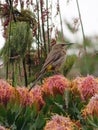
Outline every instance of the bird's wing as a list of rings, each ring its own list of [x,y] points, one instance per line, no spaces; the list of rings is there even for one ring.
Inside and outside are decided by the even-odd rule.
[[[47,69],[48,66],[53,64],[53,63],[59,59],[60,59],[61,55],[62,57],[61,51],[58,52],[58,51],[53,52],[55,51],[49,53],[47,58],[46,59],[41,71],[42,72]]]

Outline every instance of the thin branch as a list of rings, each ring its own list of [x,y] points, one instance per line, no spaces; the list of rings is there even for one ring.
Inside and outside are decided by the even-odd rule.
[[[87,60],[87,54],[85,41],[86,40],[83,26],[81,15],[79,5],[78,0],[76,0],[77,7],[78,9],[79,17],[81,25],[83,38],[83,45],[84,49],[86,56],[85,54],[84,62],[86,66],[86,70],[88,74],[89,72],[88,67],[87,63],[88,65]]]
[[[39,15],[39,7],[38,0],[36,0],[37,10],[37,14],[38,24],[38,28],[37,32],[39,32],[35,35],[38,35],[36,37],[38,48],[38,58],[40,61],[40,49],[39,44],[40,44],[39,40],[40,36],[39,38],[40,33],[39,22],[40,24]]]
[[[24,73],[25,81],[25,87],[27,87],[28,83],[27,74],[26,69],[25,58],[24,58],[22,62],[23,64]]]
[[[78,0],[76,0],[78,10],[80,21],[82,30],[83,38],[84,49],[85,51],[86,53],[86,50],[85,39],[85,35],[83,25],[81,15],[79,5]]]
[[[62,21],[61,13],[60,9],[60,5],[59,0],[58,1],[58,9],[60,18],[60,22],[62,35],[62,39],[64,42],[64,34]]]
[[[44,52],[46,58],[47,56],[47,51],[46,44],[45,31],[44,27],[45,27],[44,23],[43,14],[43,0],[42,1],[40,0],[40,4],[41,14],[42,26],[42,32],[43,36],[44,48]]]
[[[49,5],[48,0],[46,0],[46,4],[47,14],[47,31],[48,43],[48,53],[50,50],[50,44],[49,31],[49,14],[48,3]]]

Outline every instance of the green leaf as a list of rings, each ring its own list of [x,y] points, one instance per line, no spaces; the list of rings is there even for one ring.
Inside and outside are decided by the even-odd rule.
[[[44,126],[46,122],[44,118],[44,115],[40,112],[37,117],[34,124],[33,123],[33,127],[37,129],[37,130],[41,130]]]
[[[7,121],[9,125],[9,126],[13,124],[15,120],[15,112],[11,112],[11,110],[10,108],[7,112]]]
[[[66,113],[63,107],[64,106],[56,102],[54,102],[54,105],[52,111],[55,113],[61,114],[62,113],[64,115],[66,115]]]
[[[15,124],[17,126],[17,130],[20,129],[21,129],[22,126],[24,122],[24,116],[22,115],[20,116],[19,117],[16,121]]]
[[[0,104],[0,117],[1,117],[5,118],[7,114],[6,110],[4,106]]]
[[[98,118],[95,114],[94,116],[88,116],[87,121],[88,124],[96,128],[98,128]]]

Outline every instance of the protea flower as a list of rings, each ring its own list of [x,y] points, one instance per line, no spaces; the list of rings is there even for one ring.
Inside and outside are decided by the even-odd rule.
[[[45,103],[42,97],[42,95],[41,86],[36,85],[30,92],[31,97],[32,95],[33,102],[36,106],[39,111]]]
[[[44,126],[44,130],[74,130],[75,126],[76,126],[75,123],[73,123],[69,117],[66,117],[58,115],[54,115],[51,120],[47,122],[45,128]]]
[[[78,87],[82,82],[85,78],[86,77],[79,77],[75,78],[73,81],[72,79],[71,86],[71,90],[73,94],[78,95],[80,94]]]
[[[85,77],[81,78],[82,77],[76,78],[76,79],[72,81],[72,88],[71,89],[72,91],[77,93],[80,94],[82,100],[86,101],[87,100],[93,96],[97,93],[98,93],[98,84],[96,80],[93,76],[89,76]]]
[[[64,76],[60,75],[55,75],[53,76],[52,76],[48,78],[45,79],[43,84],[42,87],[42,91],[43,91],[45,95],[50,95],[55,96],[53,95],[59,94],[63,95],[65,90],[69,88],[70,83],[69,80],[67,80]]]
[[[15,90],[11,85],[10,87],[10,83],[9,85],[5,80],[0,79],[0,103],[4,104],[5,106],[8,102],[9,100],[10,102],[11,98],[15,97],[14,96]]]
[[[82,112],[84,117],[87,117],[88,115],[97,116],[98,118],[98,94],[95,94],[90,100],[86,107],[84,108]]]
[[[8,130],[6,128],[0,125],[0,130]]]
[[[24,106],[31,105],[32,105],[33,101],[33,99],[32,95],[30,95],[27,88],[23,87],[17,87],[17,91],[19,92],[20,98],[20,104]]]

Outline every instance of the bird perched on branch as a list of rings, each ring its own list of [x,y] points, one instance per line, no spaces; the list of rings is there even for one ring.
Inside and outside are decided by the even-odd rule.
[[[32,85],[29,90],[30,91],[36,84],[44,75],[45,73],[49,71],[53,71],[58,72],[62,67],[66,59],[66,54],[67,48],[68,46],[74,44],[72,43],[68,43],[64,44],[66,43],[62,43],[60,44],[55,44],[52,48],[52,49],[48,55],[42,68],[37,79],[32,83]]]

